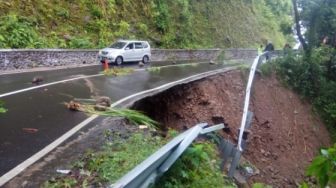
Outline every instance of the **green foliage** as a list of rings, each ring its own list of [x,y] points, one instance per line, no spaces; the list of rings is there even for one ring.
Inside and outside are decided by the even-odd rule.
[[[107,76],[121,76],[128,75],[134,72],[134,69],[132,68],[115,68],[115,67],[111,69],[107,69],[103,71],[103,74]]]
[[[72,172],[77,172],[78,176],[73,176],[69,175],[56,177],[44,183],[43,187],[47,188],[70,187],[103,187],[103,184],[115,182],[130,170],[140,163],[165,143],[165,140],[160,137],[152,137],[141,132],[132,133],[129,137],[125,139],[125,135],[121,135],[114,132],[108,131],[105,134],[107,142],[103,147],[101,151],[97,152],[88,151],[82,158],[73,165]]]
[[[265,0],[267,6],[270,7],[271,10],[273,15],[277,18],[278,24],[279,25],[282,32],[286,35],[291,35],[293,31],[292,30],[293,23],[292,14],[292,4],[291,0]]]
[[[69,10],[65,9],[60,7],[59,10],[58,9],[56,15],[64,19],[65,19],[65,20],[70,18],[70,14]]]
[[[132,124],[139,125],[147,125],[152,127],[156,127],[158,124],[158,123],[142,113],[135,110],[127,109],[120,109],[114,108],[110,108],[105,111],[101,112],[94,112],[100,115],[116,117],[123,117],[130,121]]]
[[[47,188],[68,188],[76,186],[77,182],[78,181],[72,178],[63,178],[59,180],[54,178],[55,179],[52,179],[46,182],[42,185],[42,187]]]
[[[125,21],[122,20],[119,24],[119,29],[116,33],[116,36],[121,37],[126,37],[130,36],[129,33],[130,28],[130,24]]]
[[[205,142],[203,143],[197,143],[188,148],[184,153],[165,174],[166,175],[162,176],[154,186],[155,187],[171,188],[180,187],[198,188],[199,187],[235,187],[233,183],[224,180],[224,177],[219,168],[219,161],[218,154],[216,150],[216,147],[213,143]]]
[[[0,19],[0,48],[25,48],[42,47],[41,41],[33,25],[23,18],[15,14],[12,14],[5,16]]]
[[[336,140],[336,130],[335,126],[336,122],[336,81],[334,69],[334,63],[336,55],[336,50],[332,48],[324,47],[313,49],[310,55],[289,55],[283,58],[276,59],[275,65],[277,65],[277,72],[283,81],[304,97],[311,101],[315,108],[327,125],[331,133],[333,139]]]
[[[254,183],[252,186],[252,188],[272,188],[272,186],[266,185],[262,183]]]
[[[315,158],[307,170],[307,175],[316,177],[320,186],[323,187],[335,185],[336,181],[336,143],[334,146],[327,149],[321,149],[320,151],[320,155]]]
[[[128,39],[137,38],[151,41],[153,47],[172,48],[199,48],[222,47],[250,47],[257,46],[265,40],[271,40],[276,46],[281,47],[290,37],[281,33],[281,31],[287,34],[292,24],[288,14],[290,8],[287,3],[279,0],[254,0],[249,3],[234,0],[220,1],[203,1],[181,0],[174,1],[156,0],[148,0],[135,3],[128,0],[82,0],[74,1],[62,0],[55,4],[53,0],[43,0],[25,1],[13,0],[7,3],[0,4],[0,48],[7,48],[102,48],[120,38]],[[63,38],[66,35],[71,36],[71,40]]]
[[[268,62],[263,64],[259,67],[260,69],[262,77],[263,76],[271,76],[271,75],[274,71],[274,63]]]
[[[147,70],[147,71],[155,73],[160,73],[162,69],[162,67],[149,67],[145,69]]]
[[[72,38],[69,43],[68,47],[73,48],[82,48],[86,49],[93,48],[94,46],[92,42],[91,42],[89,38],[83,37],[78,38],[80,37],[76,38]]]
[[[301,188],[309,188],[308,184],[304,182],[305,183],[303,183],[298,187]]]
[[[336,2],[333,0],[299,0],[298,2],[303,11],[301,13],[302,22],[307,29],[306,36],[308,40],[308,44],[312,47],[320,46],[324,38],[328,36],[328,44],[335,46],[336,38],[335,34],[336,26],[335,17],[336,19]]]
[[[4,108],[4,102],[2,101],[0,101],[0,115],[2,113],[6,113],[7,111],[8,110]]]
[[[93,17],[94,16],[96,18],[102,18],[103,14],[100,8],[101,7],[96,6],[98,5],[93,5],[90,10],[90,11]]]
[[[156,26],[160,32],[166,32],[169,26],[170,21],[169,8],[167,2],[168,1],[162,0],[155,0],[154,3],[154,11],[155,9],[154,17]]]

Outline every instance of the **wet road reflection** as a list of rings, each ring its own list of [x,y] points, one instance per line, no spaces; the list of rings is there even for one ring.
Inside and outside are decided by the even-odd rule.
[[[154,69],[151,71],[146,70],[138,71],[126,76],[112,77],[104,76],[82,79],[50,86],[29,91],[22,93],[1,98],[5,102],[8,113],[0,115],[0,176],[2,175],[50,143],[73,127],[87,118],[87,114],[68,111],[65,107],[64,102],[68,102],[74,98],[91,98],[97,96],[109,96],[114,102],[137,92],[149,89],[196,74],[225,67],[222,65],[211,65],[205,64],[193,64],[185,66],[178,66]],[[11,75],[8,79],[13,79],[14,81],[7,81],[0,76],[1,92],[3,92],[25,86],[23,83],[30,79],[33,73],[20,74],[16,77]],[[57,71],[50,73],[43,73],[48,79],[48,81],[59,79],[59,76],[63,77],[70,77],[74,74],[95,74],[101,70],[100,66],[98,67],[84,68],[78,71],[70,70],[70,73],[64,70],[57,75]],[[27,131],[27,128],[37,130],[36,132]]]

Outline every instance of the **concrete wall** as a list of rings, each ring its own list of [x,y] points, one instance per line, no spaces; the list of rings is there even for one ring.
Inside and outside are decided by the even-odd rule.
[[[98,50],[80,50],[58,49],[36,49],[32,50],[26,49],[17,49],[19,50],[6,49],[0,50],[0,70],[5,70],[28,69],[40,67],[52,67],[70,65],[93,64],[97,64],[98,62],[97,58]],[[180,50],[160,49],[152,49],[152,61],[166,61],[197,60],[212,60],[217,58],[223,50],[219,49]],[[225,59],[241,59],[255,57],[257,53],[257,50],[239,49],[228,49],[223,51],[225,55]]]
[[[258,54],[258,53],[257,49],[248,49],[237,48],[233,49],[225,49],[224,52],[224,58],[227,59],[254,59]]]

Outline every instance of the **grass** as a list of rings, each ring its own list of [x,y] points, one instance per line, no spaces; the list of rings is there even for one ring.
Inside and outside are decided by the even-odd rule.
[[[146,125],[152,127],[156,127],[158,124],[159,123],[155,121],[149,117],[138,111],[129,109],[115,108],[109,108],[108,110],[101,112],[96,112],[96,114],[105,116],[118,117],[123,117],[130,121],[132,124],[141,125]]]
[[[116,67],[113,68],[104,70],[103,73],[106,76],[121,76],[128,75],[134,72],[134,69],[132,68],[114,68]]]
[[[67,0],[62,0],[55,4],[50,0],[37,0],[26,2],[23,7],[21,0],[13,0],[0,4],[0,18],[4,23],[10,22],[3,18],[9,14],[16,15],[19,19],[13,26],[24,25],[28,27],[17,27],[13,29],[3,30],[0,36],[0,44],[7,48],[14,47],[23,48],[22,44],[14,45],[5,39],[11,37],[20,43],[28,33],[35,34],[27,40],[28,47],[41,48],[101,48],[120,38],[130,39],[135,38],[153,41],[151,46],[166,48],[207,48],[249,47],[258,46],[266,39],[272,40],[277,47],[282,47],[287,37],[280,32],[280,25],[279,18],[286,16],[285,14],[276,16],[272,13],[270,7],[265,5],[264,0],[244,1],[229,0],[225,1],[192,1],[188,0],[170,1],[153,0],[141,1],[135,4],[130,1],[115,1],[101,0],[97,1],[79,0],[75,3]]]
[[[98,111],[94,110],[94,105],[84,104],[82,105],[81,106],[81,111],[92,114],[96,114],[101,116],[118,117],[122,117],[126,119],[131,123],[137,125],[144,125],[154,128],[158,126],[158,122],[157,122],[144,114],[143,113],[138,111],[125,108],[111,108],[113,107],[106,108],[106,111]]]
[[[0,113],[6,113],[7,111],[8,110],[2,107],[0,107]]]
[[[272,186],[261,183],[254,183],[252,186],[252,188],[272,188]]]
[[[145,69],[149,72],[157,73],[161,73],[160,72],[162,68],[163,67],[149,67]]]
[[[101,151],[97,152],[88,151],[83,157],[73,164],[73,166],[71,170],[73,175],[60,175],[55,177],[44,183],[42,187],[47,188],[79,187],[103,187],[111,183],[116,181],[138,164],[140,163],[153,153],[166,142],[162,137],[154,136],[156,137],[149,136],[142,132],[138,132],[132,133],[129,138],[124,139],[121,135],[107,131],[105,135],[107,140],[106,144],[103,146]],[[113,139],[113,142],[107,141]]]
[[[209,141],[193,143],[184,153],[174,164],[168,171],[165,175],[161,177],[154,186],[154,188],[177,188],[181,187],[194,188],[204,187],[219,188],[226,187],[228,188],[236,186],[231,180],[222,173],[219,166],[220,160],[216,145]]]
[[[275,70],[274,66],[275,68],[275,66],[273,62],[271,61],[272,62],[267,62],[263,64],[261,64],[259,68],[261,72],[261,75],[265,77],[268,77],[272,75],[272,74]]]
[[[150,67],[146,68],[146,71],[156,73],[160,73],[161,70],[165,68],[167,68],[170,66],[164,66],[162,67]],[[171,65],[171,66],[182,67],[186,67],[190,66],[192,67],[196,67],[200,65],[200,63],[181,63],[183,64],[179,64]]]
[[[171,139],[176,136],[177,131],[169,131],[167,138],[157,136],[153,136],[139,130],[129,135],[121,135],[116,132],[106,131],[105,134],[106,143],[104,144],[99,152],[88,151],[84,156],[72,165],[71,174],[67,175],[58,175],[45,182],[42,187],[46,188],[81,187],[105,187],[115,182],[124,175],[148,157],[165,144]],[[163,176],[158,181],[154,188],[188,187],[192,188],[205,187],[235,187],[237,186],[221,172],[219,166],[220,160],[216,145],[208,141],[204,141],[192,144],[185,152]]]
[[[4,102],[2,101],[0,101],[0,115],[2,113],[6,113],[7,111],[8,110],[3,107],[4,106]]]

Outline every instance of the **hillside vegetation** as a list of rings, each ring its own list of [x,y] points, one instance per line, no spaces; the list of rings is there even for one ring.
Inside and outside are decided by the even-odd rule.
[[[291,27],[292,23],[290,16],[291,12],[291,5],[290,0],[213,0],[209,1],[189,0],[176,0],[172,1],[162,0],[141,0],[135,1],[125,0],[12,0],[0,0],[0,48],[99,48],[107,45],[117,39],[131,39],[135,38],[149,40],[153,46],[164,48],[200,48],[223,47],[255,47],[269,39],[278,47],[282,47],[284,43],[290,40]]]

